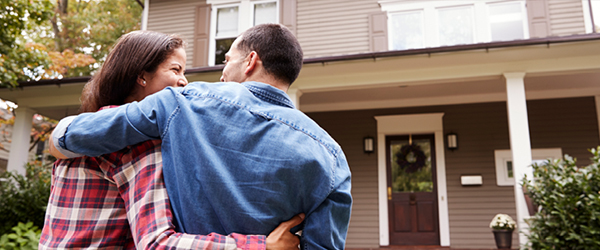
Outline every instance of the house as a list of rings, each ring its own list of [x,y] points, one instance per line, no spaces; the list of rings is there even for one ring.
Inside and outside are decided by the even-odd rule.
[[[323,127],[339,142],[347,157],[352,173],[354,204],[346,245],[349,250],[404,245],[432,245],[461,249],[495,248],[489,223],[496,213],[506,213],[518,220],[520,232],[513,232],[513,249],[526,242],[528,209],[520,186],[515,184],[532,169],[528,167],[532,162],[567,154],[577,158],[580,165],[587,165],[591,156],[587,150],[600,145],[600,35],[594,32],[593,5],[587,0],[472,0],[452,1],[367,0],[145,0],[143,28],[181,35],[187,42],[188,81],[219,81],[222,56],[239,33],[257,23],[280,22],[295,32],[304,50],[305,62],[299,77],[288,92],[299,108]],[[23,114],[45,111],[71,113],[78,102],[73,98],[82,83],[74,82],[43,82],[11,92],[0,90],[0,97],[14,101],[24,108]],[[54,91],[62,96],[49,97]]]

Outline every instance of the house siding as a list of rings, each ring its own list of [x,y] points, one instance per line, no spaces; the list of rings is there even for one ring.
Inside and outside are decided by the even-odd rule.
[[[310,0],[297,0],[297,37],[303,49],[305,58],[349,54],[363,53],[370,51],[369,34],[369,14],[381,10],[376,0],[349,1],[329,0],[322,0],[318,1]]]
[[[551,35],[556,36],[562,36],[585,33],[585,28],[583,8],[582,1],[576,0],[549,0],[548,2],[549,18]]]
[[[186,43],[186,48],[185,48],[187,57],[186,64],[189,66],[193,65],[194,47],[194,34],[196,14],[196,7],[200,5],[204,5],[206,1],[190,0],[179,0],[174,3],[176,1],[160,0],[151,0],[149,7],[147,30],[161,32],[169,34],[178,34]]]
[[[331,134],[342,147],[348,159],[352,174],[352,191],[354,202],[346,248],[374,248],[379,246],[379,225],[377,180],[377,154],[364,154],[362,147],[362,139],[366,136],[376,137],[377,131],[375,116],[443,112],[444,134],[454,132],[458,134],[459,149],[454,151],[445,150],[451,248],[495,248],[493,236],[488,226],[491,219],[496,213],[506,213],[516,218],[513,187],[496,186],[494,150],[510,148],[506,102],[495,102],[493,103],[371,110],[332,112],[322,112],[306,113]],[[576,98],[528,101],[528,106],[531,141],[533,148],[561,147],[564,153],[577,158],[580,165],[587,165],[591,156],[587,150],[600,144],[594,97]],[[467,174],[480,174],[483,178],[483,186],[462,187],[460,183],[460,176]],[[515,231],[513,244],[513,248],[518,248],[518,238]]]

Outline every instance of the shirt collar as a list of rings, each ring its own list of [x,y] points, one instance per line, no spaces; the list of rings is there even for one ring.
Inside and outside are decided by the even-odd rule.
[[[295,109],[295,107],[288,95],[283,91],[272,86],[264,83],[258,82],[244,82],[240,83],[245,87],[258,98],[262,100],[273,104],[287,107]]]

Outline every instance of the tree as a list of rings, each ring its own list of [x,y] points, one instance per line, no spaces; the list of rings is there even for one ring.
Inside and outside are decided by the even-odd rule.
[[[58,0],[53,17],[45,25],[40,27],[36,33],[40,35],[33,40],[47,46],[53,52],[49,53],[52,60],[52,67],[48,70],[49,74],[59,74],[64,77],[81,76],[87,76],[94,72],[104,60],[110,48],[120,36],[131,31],[139,29],[141,17],[142,7],[134,0],[115,0],[111,1],[91,0]]]
[[[14,87],[18,81],[30,79],[39,79],[43,73],[39,67],[46,67],[49,62],[44,46],[32,43],[26,43],[21,32],[30,28],[34,25],[39,25],[50,19],[52,13],[51,9],[52,5],[48,0],[0,0],[0,18],[2,21],[0,25],[0,86]]]
[[[97,0],[0,0],[0,62],[0,86],[15,87],[19,81],[38,80],[44,78],[60,78],[78,76],[89,76],[99,67],[104,60],[110,48],[120,36],[131,31],[139,29],[142,9],[136,0],[113,0],[109,1]]]

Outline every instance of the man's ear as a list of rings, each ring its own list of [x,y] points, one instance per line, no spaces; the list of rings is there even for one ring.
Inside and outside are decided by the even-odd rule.
[[[257,67],[258,63],[259,60],[260,62],[260,59],[255,51],[252,51],[248,56],[248,62],[246,68],[244,72],[246,75],[250,75],[255,68]]]

